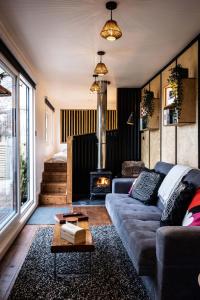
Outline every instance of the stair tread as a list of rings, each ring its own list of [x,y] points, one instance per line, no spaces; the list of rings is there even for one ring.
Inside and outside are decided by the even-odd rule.
[[[45,196],[64,196],[68,193],[64,192],[48,192],[46,193],[40,193],[40,195]]]
[[[55,185],[64,186],[65,185],[66,187],[67,183],[65,181],[63,182],[46,182],[42,181],[42,185]]]
[[[67,172],[61,172],[51,171],[53,172],[49,171],[44,171],[43,174],[48,175],[62,175],[66,174],[67,176]]]

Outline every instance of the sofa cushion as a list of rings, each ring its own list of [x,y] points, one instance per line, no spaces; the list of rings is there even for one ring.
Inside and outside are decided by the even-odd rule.
[[[155,274],[156,268],[156,230],[159,228],[160,222],[159,220],[149,220],[129,219],[128,221],[124,220],[118,228],[121,238],[129,254],[129,255],[133,262],[138,274],[142,276],[147,275],[151,275]]]
[[[142,171],[134,184],[134,185],[130,194],[131,197],[140,201],[147,205],[154,204],[156,204],[157,200],[157,193],[161,183],[164,177],[159,173],[157,173],[153,171]]]
[[[182,225],[182,222],[187,209],[189,204],[191,201],[195,193],[195,187],[193,184],[183,183],[181,182],[177,188],[175,189],[162,213],[160,225],[163,226],[178,226]]]
[[[130,257],[133,262],[136,269],[139,275],[149,275],[154,274],[156,268],[155,245],[155,241],[156,231],[159,226],[162,211],[158,207],[154,206],[147,206],[135,199],[128,197],[127,194],[107,194],[105,204],[113,223],[115,226]]]
[[[200,226],[200,187],[196,192],[189,206],[183,221],[183,226]]]
[[[172,164],[164,162],[157,162],[154,169],[155,169],[155,171],[165,175],[167,175],[167,174],[171,169],[174,165],[175,164]]]

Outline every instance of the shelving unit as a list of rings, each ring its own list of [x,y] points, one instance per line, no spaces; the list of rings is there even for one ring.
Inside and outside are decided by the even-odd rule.
[[[179,120],[176,116],[177,116],[176,109],[173,103],[163,108],[163,125],[165,126],[169,126],[176,125],[181,126],[196,122],[196,87],[195,78],[185,78],[187,79],[182,79],[183,85],[183,96],[181,110],[180,116]],[[164,87],[165,106],[166,104],[166,91],[169,86]]]

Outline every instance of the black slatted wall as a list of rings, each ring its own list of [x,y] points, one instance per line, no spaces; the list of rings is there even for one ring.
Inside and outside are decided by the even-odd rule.
[[[118,129],[116,130],[107,131],[107,152],[106,169],[112,171],[113,177],[120,176],[122,162],[126,160],[140,160],[140,144],[139,119],[140,89],[119,88],[117,92],[117,102],[118,124]],[[95,171],[97,167],[97,141],[96,134],[85,134],[87,135],[74,136],[73,141],[73,200],[79,199],[82,197],[89,197],[89,179],[90,171]],[[128,125],[126,123],[131,112],[134,112],[135,120],[134,126]]]

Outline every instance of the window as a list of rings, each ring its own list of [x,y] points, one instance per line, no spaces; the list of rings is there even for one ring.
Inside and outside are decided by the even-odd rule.
[[[34,203],[34,131],[34,89],[25,78],[21,75],[0,55],[0,139],[0,231],[17,218],[20,217],[29,206]],[[6,90],[6,94],[2,93]]]
[[[16,119],[16,84],[17,79],[15,75],[0,61],[0,82],[1,86],[7,89],[11,93],[7,95],[0,95],[0,229],[17,213],[17,178],[16,167],[17,163],[16,158],[17,154],[17,150]]]

